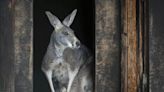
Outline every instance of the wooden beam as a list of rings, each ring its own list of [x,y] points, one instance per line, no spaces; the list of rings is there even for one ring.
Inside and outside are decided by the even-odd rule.
[[[143,42],[143,33],[142,29],[143,29],[141,24],[142,24],[142,4],[141,0],[123,0],[121,3],[122,11],[121,9],[122,19],[122,30],[123,30],[121,34],[122,43],[121,62],[121,71],[122,69],[121,76],[121,82],[122,80],[121,88],[122,92],[138,92],[139,89],[140,91],[140,86],[142,82],[143,60],[143,55],[142,51],[143,47],[142,48]]]
[[[32,0],[0,0],[0,60],[0,92],[32,92],[33,90],[33,61],[32,57],[33,53],[33,43],[32,45],[33,37],[32,31],[33,29],[32,8]]]
[[[14,76],[15,71],[14,71],[15,69],[14,64],[15,66],[14,61],[14,46],[13,35],[12,16],[13,16],[11,10],[9,6],[11,2],[11,0],[0,0],[0,92],[14,92],[14,80],[15,76]]]
[[[148,22],[149,28],[148,32],[149,32],[148,39],[149,37],[149,66],[150,64],[149,71],[149,92],[164,92],[164,39],[164,20],[164,14],[162,9],[164,8],[164,4],[163,6],[164,1],[162,0],[149,0],[149,4],[148,9],[149,9],[149,13],[147,17],[148,18],[150,19],[150,22]]]
[[[95,29],[96,33],[96,88],[95,86],[96,92],[120,92],[120,15],[119,11],[120,7],[119,0],[96,0],[96,31]]]

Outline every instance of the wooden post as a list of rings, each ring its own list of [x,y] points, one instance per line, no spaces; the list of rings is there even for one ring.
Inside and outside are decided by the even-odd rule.
[[[12,22],[13,24],[12,20],[13,14],[11,11],[12,11],[9,5],[11,4],[11,0],[1,0],[0,3],[0,92],[14,92],[14,86],[15,70],[14,72],[15,67],[13,66],[15,66],[14,61],[14,48],[13,31],[13,27]]]
[[[163,4],[164,2],[163,0],[149,0],[149,7],[148,5],[149,11],[149,17],[148,17],[150,21],[148,25],[149,25],[149,31],[148,29],[149,35],[149,66],[150,64],[149,71],[149,92],[164,92],[164,39],[164,17],[163,19],[164,14],[162,9],[164,8]]]
[[[143,32],[144,32],[143,27],[143,11],[142,0],[122,0],[121,4],[122,9],[121,12],[122,16],[121,20],[122,24],[122,30],[121,37],[122,41],[121,64],[121,79],[122,83],[121,84],[121,88],[122,92],[136,92],[141,91],[142,87],[143,73],[143,61],[144,57],[143,52],[144,37]]]
[[[120,31],[120,9],[120,4],[119,0],[96,0],[96,41],[96,86],[95,88],[96,92],[120,92]]]
[[[32,75],[33,67],[32,54],[33,56],[32,43],[33,37],[32,32],[33,28],[32,9],[32,0],[1,0],[0,3],[0,92],[32,92],[33,90],[33,73]]]

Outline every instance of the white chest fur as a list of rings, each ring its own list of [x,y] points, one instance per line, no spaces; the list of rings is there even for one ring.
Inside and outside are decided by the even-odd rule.
[[[76,70],[71,70],[69,63],[65,62],[62,58],[57,58],[59,59],[56,59],[52,62],[54,62],[53,68],[54,66],[53,71],[53,77],[54,75],[57,79],[58,80],[63,83],[67,83],[66,82],[68,83],[67,89],[66,87],[67,91],[68,92],[70,92],[72,84],[79,70],[79,68],[74,69]],[[68,78],[68,82],[67,80]]]

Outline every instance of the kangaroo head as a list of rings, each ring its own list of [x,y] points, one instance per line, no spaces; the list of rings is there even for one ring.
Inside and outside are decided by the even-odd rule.
[[[80,46],[80,42],[76,36],[75,36],[74,32],[70,27],[71,23],[72,24],[76,14],[77,10],[76,9],[64,19],[62,23],[61,22],[58,18],[48,11],[46,11],[46,15],[47,15],[49,20],[51,24],[54,28],[54,30],[51,37],[51,40],[55,42],[55,44],[59,45],[66,48],[66,47],[75,48],[79,48]]]

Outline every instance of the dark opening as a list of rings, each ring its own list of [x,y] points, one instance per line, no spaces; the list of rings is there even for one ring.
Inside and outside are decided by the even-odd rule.
[[[53,27],[50,24],[48,20],[46,14],[45,16],[45,11],[50,11],[62,21],[65,17],[75,9],[79,10],[78,11],[74,21],[71,27],[75,32],[76,35],[82,43],[90,49],[93,54],[95,53],[95,42],[94,17],[94,0],[34,0],[34,92],[50,92],[50,88],[48,84],[47,80],[45,76],[41,70],[41,66],[43,57],[46,51],[47,47],[49,43],[50,36],[53,31]]]

